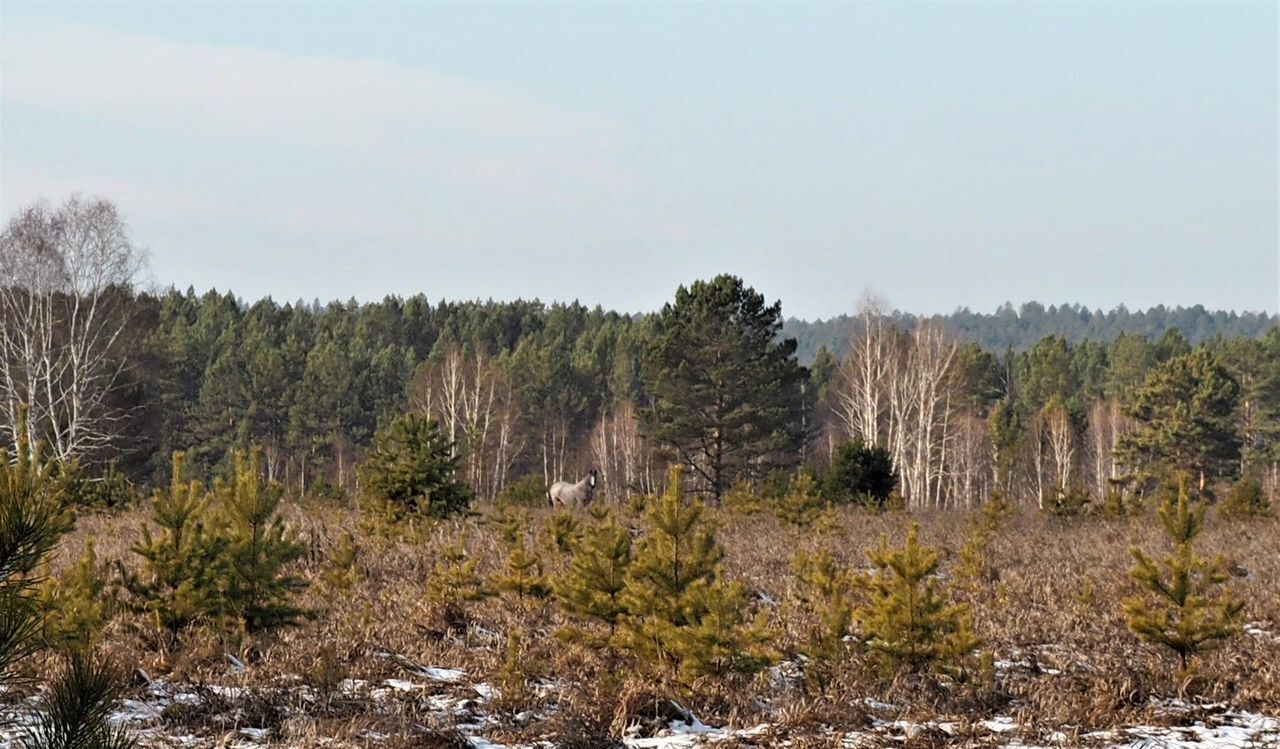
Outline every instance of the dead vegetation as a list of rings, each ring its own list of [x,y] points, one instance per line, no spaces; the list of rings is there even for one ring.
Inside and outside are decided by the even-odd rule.
[[[136,667],[135,693],[170,683],[204,696],[195,704],[170,703],[161,716],[167,731],[214,736],[252,725],[291,745],[313,745],[318,737],[389,746],[467,747],[458,727],[482,725],[484,737],[513,744],[543,741],[567,747],[615,747],[624,735],[650,735],[678,720],[742,728],[768,724],[757,745],[834,746],[838,734],[902,720],[926,726],[953,721],[949,740],[921,727],[895,743],[923,747],[995,736],[982,721],[1005,715],[1030,739],[1057,732],[1071,740],[1108,728],[1194,721],[1194,711],[1171,714],[1164,706],[1181,694],[1189,705],[1215,703],[1274,716],[1280,709],[1280,525],[1275,519],[1230,520],[1212,512],[1198,547],[1208,556],[1224,555],[1232,572],[1231,584],[1245,607],[1243,633],[1201,658],[1194,673],[1180,673],[1166,655],[1128,632],[1122,601],[1133,594],[1131,546],[1162,549],[1162,533],[1152,516],[1059,518],[1027,510],[981,525],[956,512],[903,514],[841,509],[819,529],[782,522],[768,513],[712,512],[725,553],[723,577],[745,586],[752,613],[766,618],[777,665],[759,673],[703,677],[689,685],[610,652],[558,640],[553,634],[567,623],[552,599],[487,596],[442,607],[431,593],[431,578],[446,553],[462,544],[480,579],[501,577],[509,547],[489,507],[465,518],[440,521],[394,537],[371,531],[356,511],[331,502],[286,503],[286,514],[309,548],[293,570],[312,584],[297,603],[318,613],[314,619],[272,633],[226,635],[196,628],[174,638],[141,616],[120,612],[101,635],[104,648]],[[981,650],[955,678],[924,674],[887,675],[859,649],[821,667],[801,654],[815,623],[793,566],[798,552],[825,552],[850,570],[869,570],[867,554],[884,537],[899,545],[910,522],[919,522],[921,541],[942,551],[941,577],[950,596],[969,607]],[[72,566],[92,538],[99,558],[133,563],[129,548],[138,538],[142,509],[83,517],[61,547],[55,570]],[[564,522],[537,510],[530,515],[528,535],[551,578],[565,572],[570,557],[554,544],[550,527]],[[961,578],[962,555],[979,525],[985,526],[982,575]],[[424,678],[428,666],[464,671],[456,680]],[[636,524],[636,516],[620,508],[622,523]]]

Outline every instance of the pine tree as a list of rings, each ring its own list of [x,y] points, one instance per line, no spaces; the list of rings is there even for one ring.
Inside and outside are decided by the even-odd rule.
[[[437,518],[441,518],[467,510],[473,497],[472,490],[456,479],[458,460],[451,445],[436,422],[414,414],[405,414],[395,420],[377,436],[373,452],[359,470],[366,501],[395,515],[414,513]]]
[[[94,540],[86,541],[85,553],[75,567],[58,577],[46,577],[40,589],[40,597],[45,616],[44,637],[54,647],[69,651],[87,651],[95,644],[99,633],[114,612],[114,601],[105,595],[110,584],[111,564],[99,562],[96,554]]]
[[[746,622],[747,601],[742,586],[726,584],[719,579],[719,566],[725,554],[703,517],[704,507],[699,501],[683,506],[681,473],[678,467],[672,473],[666,493],[654,502],[646,517],[646,531],[627,570],[622,598],[627,612],[620,622],[617,642],[640,660],[666,667],[685,682],[703,675],[757,671],[770,661],[764,646],[767,638],[762,622]]]
[[[132,607],[153,617],[157,624],[175,633],[199,621],[219,622],[228,612],[230,603],[228,597],[231,574],[227,567],[227,538],[209,525],[214,519],[210,510],[212,498],[196,480],[188,481],[185,476],[185,454],[176,452],[173,456],[171,486],[167,492],[157,490],[152,497],[151,519],[161,530],[160,536],[153,536],[149,525],[142,527],[142,540],[131,548],[143,561],[142,574],[130,573],[121,562],[119,568],[124,585],[132,595]]]
[[[817,483],[808,471],[801,471],[795,478],[780,499],[771,504],[775,517],[790,524],[805,527],[809,526],[829,514],[827,501],[820,492]]]
[[[867,446],[860,439],[840,444],[832,456],[831,467],[823,481],[823,494],[832,503],[844,504],[857,503],[882,508],[898,484],[898,474],[888,450],[881,446]]]
[[[17,436],[13,454],[0,448],[0,688],[9,690],[22,681],[14,671],[20,662],[41,650],[44,610],[37,598],[42,579],[36,574],[72,523],[65,507],[68,500],[67,483],[57,477],[65,474],[54,461],[45,458],[43,444],[30,442],[25,409],[19,413]],[[119,670],[89,655],[87,649],[71,651],[67,667],[53,675],[35,706],[34,721],[21,727],[17,743],[29,749],[128,749],[135,743],[125,731],[111,727],[107,718],[118,702],[124,679]]]
[[[1124,603],[1130,630],[1146,641],[1166,647],[1178,655],[1182,671],[1186,671],[1191,657],[1213,648],[1239,632],[1238,622],[1244,604],[1233,598],[1231,589],[1224,585],[1228,578],[1221,558],[1210,560],[1196,554],[1194,544],[1204,527],[1206,507],[1202,502],[1192,502],[1189,497],[1188,478],[1184,473],[1179,479],[1175,500],[1172,496],[1158,510],[1166,534],[1173,545],[1173,551],[1158,562],[1136,547],[1131,550],[1136,564],[1129,574],[1147,594],[1129,598]]]
[[[855,596],[859,588],[858,578],[851,571],[837,562],[830,552],[824,549],[817,554],[798,553],[794,566],[797,578],[801,585],[800,602],[803,608],[815,620],[801,652],[819,661],[837,661],[847,650],[845,639],[849,634],[853,621]]]
[[[495,595],[491,589],[477,573],[478,560],[469,557],[464,543],[460,541],[442,549],[427,584],[428,601],[438,607],[441,618],[448,626],[460,629],[465,628],[469,621],[465,605],[485,600]]]
[[[579,542],[574,545],[569,570],[555,584],[556,597],[562,611],[569,617],[584,622],[593,622],[607,627],[607,635],[601,635],[579,626],[565,626],[556,635],[562,639],[586,643],[594,647],[605,647],[616,634],[618,624],[627,612],[622,595],[625,589],[627,572],[632,560],[632,539],[629,530],[619,524],[615,518],[610,517],[586,528]]]
[[[360,573],[359,563],[360,547],[353,534],[349,531],[344,533],[341,545],[337,549],[330,560],[325,571],[321,575],[321,579],[331,590],[340,591],[350,590],[356,582]]]
[[[529,550],[526,541],[526,535],[522,526],[514,525],[506,536],[507,558],[501,575],[494,586],[498,592],[516,596],[518,606],[523,606],[527,599],[543,599],[551,595],[551,588],[547,578],[544,574],[543,564],[539,555]]]
[[[763,297],[734,276],[722,275],[712,280],[678,288],[674,303],[667,304],[654,322],[657,332],[645,361],[645,381],[653,404],[642,411],[642,421],[652,440],[673,454],[678,462],[697,472],[713,501],[717,502],[738,479],[766,473],[771,467],[792,462],[803,441],[803,398],[801,387],[808,373],[795,362],[796,340],[782,337],[781,303],[766,305]]]
[[[1196,491],[1204,495],[1216,480],[1235,476],[1240,467],[1241,443],[1233,419],[1240,396],[1240,385],[1214,358],[1210,352],[1202,348],[1192,353],[1173,358],[1156,369],[1134,393],[1126,411],[1138,422],[1137,429],[1121,438],[1116,455],[1130,470],[1133,478],[1140,486],[1150,484],[1157,476],[1170,475],[1179,470],[1189,470],[1194,478]]]
[[[307,548],[285,525],[278,512],[283,493],[279,485],[269,484],[263,478],[260,450],[254,449],[249,454],[236,453],[233,480],[215,482],[214,492],[225,519],[226,551],[229,575],[228,604],[248,632],[252,632],[295,624],[310,612],[289,603],[290,598],[307,587],[306,581],[298,576],[284,573],[284,568],[302,558]]]
[[[1242,518],[1264,517],[1270,515],[1271,507],[1261,483],[1252,476],[1246,476],[1236,482],[1221,509],[1224,514],[1231,517]]]
[[[137,742],[124,728],[112,725],[110,718],[121,697],[126,678],[121,669],[110,661],[95,658],[84,652],[74,652],[67,656],[66,664],[50,679],[49,688],[40,697],[37,704],[34,724],[22,728],[20,743],[25,749],[131,749]]]
[[[42,443],[30,442],[25,411],[19,413],[17,439],[13,453],[0,449],[0,684],[9,685],[15,680],[14,666],[39,650],[43,613],[37,597],[40,580],[35,573],[47,559],[64,533],[71,527],[71,517],[64,510],[65,486],[55,478],[58,471],[54,461],[46,459]]]
[[[910,527],[904,548],[889,548],[886,538],[868,555],[878,572],[865,581],[871,600],[857,611],[856,616],[865,643],[892,670],[904,669],[911,672],[930,670],[948,671],[977,647],[979,641],[972,635],[968,608],[960,604],[951,604],[939,589],[937,573],[941,554],[919,544],[917,523]]]

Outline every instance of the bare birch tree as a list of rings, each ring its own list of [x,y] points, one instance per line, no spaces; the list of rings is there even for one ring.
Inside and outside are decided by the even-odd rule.
[[[110,401],[129,362],[122,335],[129,324],[129,300],[145,266],[145,255],[131,243],[123,220],[112,202],[73,196],[54,210],[42,202],[23,208],[11,219],[0,238],[0,399],[8,441],[15,440],[20,405],[28,405],[28,427],[60,461],[78,458],[108,446],[118,436],[127,414]]]

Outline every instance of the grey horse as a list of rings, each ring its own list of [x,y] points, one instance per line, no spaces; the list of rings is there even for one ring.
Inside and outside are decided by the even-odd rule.
[[[565,481],[559,481],[552,484],[548,491],[548,495],[553,507],[558,506],[564,506],[570,508],[578,508],[587,506],[593,499],[597,483],[597,469],[591,469],[586,477],[576,483],[572,483]]]

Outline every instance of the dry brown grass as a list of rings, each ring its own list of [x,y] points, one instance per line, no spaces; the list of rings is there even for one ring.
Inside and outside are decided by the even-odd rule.
[[[320,696],[286,721],[270,696],[240,709],[263,711],[283,735],[359,737],[373,730],[407,746],[459,746],[450,726],[433,723],[426,706],[407,699],[379,712],[335,691],[340,679],[408,678],[404,662],[463,669],[474,682],[501,683],[509,631],[521,632],[520,668],[529,683],[508,689],[484,709],[501,719],[489,735],[513,741],[547,738],[564,747],[613,747],[622,728],[660,724],[675,716],[672,698],[707,722],[743,727],[769,722],[772,736],[803,746],[830,746],[830,730],[858,730],[870,722],[867,699],[892,704],[894,712],[879,718],[925,720],[951,716],[964,728],[999,713],[1025,726],[1076,735],[1117,726],[1170,720],[1152,702],[1181,694],[1275,715],[1280,707],[1280,521],[1234,522],[1213,516],[1199,547],[1204,554],[1221,554],[1239,568],[1231,582],[1247,605],[1245,616],[1266,634],[1240,636],[1200,661],[1198,678],[1176,683],[1173,659],[1128,634],[1119,602],[1135,591],[1128,577],[1131,545],[1162,550],[1165,541],[1152,517],[1055,519],[1024,511],[1005,521],[989,548],[999,580],[956,596],[970,603],[982,645],[1003,663],[994,685],[945,683],[926,678],[887,680],[857,655],[829,670],[823,683],[803,678],[782,681],[774,675],[705,681],[692,690],[679,689],[585,649],[563,645],[550,634],[563,623],[551,602],[518,607],[498,598],[469,607],[470,626],[458,631],[442,621],[427,600],[426,584],[440,548],[463,537],[486,575],[495,573],[502,560],[496,529],[479,516],[437,524],[407,541],[370,536],[353,510],[333,505],[294,503],[288,517],[312,548],[300,571],[315,583],[302,600],[319,614],[315,620],[275,634],[245,639],[194,633],[170,642],[139,617],[121,616],[106,631],[105,645],[152,675],[183,683],[246,686],[266,692],[291,684],[306,684]],[[808,619],[798,603],[791,563],[797,552],[824,549],[858,569],[883,533],[900,542],[908,517],[846,510],[827,533],[783,524],[766,515],[718,515],[718,538],[727,548],[725,575],[745,583],[776,630],[775,646],[781,657],[794,662]],[[77,558],[86,538],[96,537],[99,557],[134,563],[129,552],[145,514],[137,509],[114,516],[85,516],[61,548],[60,563]],[[917,514],[923,542],[946,549],[948,571],[970,532],[962,514]],[[350,590],[334,590],[319,580],[348,530],[360,539],[359,580]],[[561,570],[566,559],[551,547],[541,549],[550,572]],[[466,708],[469,685],[441,685]],[[226,652],[249,664],[243,673],[229,673]],[[927,746],[937,738],[925,731],[907,738],[910,745]],[[189,727],[205,718],[191,714],[180,719]],[[534,512],[533,523],[544,525],[547,515]]]

